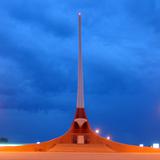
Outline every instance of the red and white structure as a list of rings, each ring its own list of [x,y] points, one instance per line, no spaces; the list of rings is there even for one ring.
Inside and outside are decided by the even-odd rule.
[[[80,13],[78,13],[78,38],[79,36],[78,42],[79,46],[78,53],[78,79],[77,98],[76,111],[74,119],[70,128],[63,136],[53,139],[49,141],[40,143],[21,146],[11,147],[0,147],[0,151],[19,151],[17,152],[24,151],[30,151],[34,151],[65,152],[75,152],[73,151],[80,152],[160,152],[160,150],[159,149],[155,149],[148,147],[142,147],[124,144],[119,143],[111,141],[110,138],[111,137],[105,138],[98,136],[99,130],[96,131],[96,134],[90,127],[87,116],[86,116],[84,104],[84,90],[83,73],[82,52],[82,30],[81,26],[82,22],[82,18]]]

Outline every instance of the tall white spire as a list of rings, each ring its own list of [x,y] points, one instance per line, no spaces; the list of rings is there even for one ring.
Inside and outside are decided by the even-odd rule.
[[[80,11],[78,14],[78,38],[79,36],[78,40],[79,40],[78,44],[79,48],[78,59],[78,84],[77,99],[77,108],[84,108],[84,91],[83,76],[83,71],[82,56],[82,29],[81,27],[82,23],[82,19]]]

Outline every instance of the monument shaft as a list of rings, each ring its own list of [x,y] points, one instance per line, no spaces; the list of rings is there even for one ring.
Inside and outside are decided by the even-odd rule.
[[[83,74],[83,66],[82,62],[83,64],[82,59],[82,27],[81,29],[82,18],[80,12],[78,15],[78,33],[79,39],[78,37],[79,42],[78,43],[79,47],[78,60],[78,83],[77,98],[77,108],[84,108],[84,89]]]

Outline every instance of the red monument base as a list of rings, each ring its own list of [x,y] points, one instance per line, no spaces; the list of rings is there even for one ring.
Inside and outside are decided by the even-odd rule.
[[[70,129],[62,136],[51,140],[46,142],[43,142],[39,144],[33,144],[20,146],[12,147],[0,147],[0,151],[17,152],[148,152],[152,153],[156,152],[160,152],[160,149],[155,149],[148,147],[142,147],[124,144],[118,143],[99,136],[95,132],[94,133],[90,127],[88,120],[85,113],[84,108],[77,108],[76,114],[73,122]]]

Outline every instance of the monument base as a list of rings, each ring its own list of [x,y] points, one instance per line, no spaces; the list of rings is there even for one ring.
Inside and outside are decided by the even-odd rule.
[[[39,144],[33,144],[20,146],[12,147],[0,147],[0,151],[7,152],[96,152],[112,153],[115,152],[127,152],[152,153],[160,153],[160,149],[154,149],[150,147],[142,147],[131,145],[124,144],[112,141],[105,138],[101,137],[91,130],[88,121],[85,117],[78,117],[83,119],[78,119],[78,123],[77,121],[77,117],[76,116],[71,127],[67,133],[60,137],[51,140],[46,142],[43,142]]]

